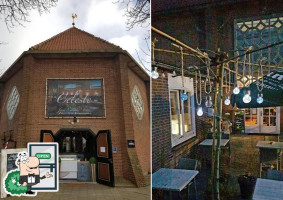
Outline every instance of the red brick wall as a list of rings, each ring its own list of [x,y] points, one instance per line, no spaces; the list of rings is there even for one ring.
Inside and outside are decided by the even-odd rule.
[[[9,87],[16,82],[22,90],[21,97],[21,105],[18,106],[21,108],[18,119],[19,126],[14,128],[18,131],[17,143],[17,147],[26,147],[27,142],[40,142],[40,129],[51,130],[55,133],[62,128],[89,128],[93,131],[111,129],[112,147],[117,147],[117,153],[113,153],[114,173],[115,176],[123,176],[128,178],[136,184],[139,185],[129,171],[132,166],[128,165],[129,161],[129,157],[126,146],[125,125],[126,119],[123,114],[124,113],[122,90],[126,90],[130,95],[129,87],[121,89],[120,65],[127,67],[128,60],[120,60],[116,57],[78,57],[71,55],[66,58],[59,57],[44,59],[29,55],[24,58],[24,67],[5,84],[4,98],[6,98]],[[106,110],[106,118],[98,118],[94,119],[80,118],[79,122],[76,126],[68,124],[68,119],[53,118],[47,119],[45,116],[46,78],[104,78]],[[6,111],[1,113],[1,131],[8,128],[5,118]],[[148,108],[144,116],[148,120],[144,123],[145,129],[149,136],[149,113]],[[142,82],[139,77],[135,76],[136,81],[142,86]],[[149,163],[143,162],[142,167],[150,165]],[[146,145],[147,153],[149,150],[149,145]],[[132,107],[129,103],[127,107]],[[132,122],[131,129],[134,126]],[[140,165],[135,168],[141,168]],[[130,116],[133,113],[129,112]]]
[[[19,121],[18,122],[19,116],[21,103],[22,85],[23,70],[19,70],[17,73],[3,84],[3,87],[0,104],[0,116],[0,128],[1,138],[2,140],[4,136],[4,132],[10,131],[11,130],[13,131],[12,138],[14,140],[16,140],[17,134],[17,128]],[[20,101],[16,110],[14,117],[10,120],[8,118],[7,111],[6,106],[7,108],[7,102],[10,95],[11,91],[14,86],[16,86],[20,96]],[[10,135],[11,134],[6,134],[6,140],[8,140]],[[3,147],[2,143],[3,141],[1,140],[0,144],[1,149]]]
[[[282,7],[278,1],[263,1],[257,0],[238,3],[234,1],[226,2],[211,3],[207,5],[191,6],[179,6],[174,3],[170,3],[161,1],[155,5],[157,10],[152,7],[152,26],[166,33],[184,43],[194,48],[205,49],[216,51],[218,47],[222,51],[232,50],[234,45],[233,39],[234,37],[234,20],[240,18],[244,18],[256,16],[262,16],[277,13],[282,13]],[[175,148],[171,149],[170,121],[170,111],[168,107],[169,102],[167,80],[159,78],[152,81],[152,158],[153,172],[162,167],[174,167],[180,156],[187,156],[194,157],[195,151],[191,148],[193,141],[182,144]],[[155,52],[155,60],[161,62],[180,68],[181,57],[173,54],[162,52]],[[157,38],[157,42],[155,48],[177,51],[179,50],[171,45],[172,41],[168,40],[152,31],[152,38]],[[200,140],[204,137],[205,130],[203,125],[207,123],[209,117],[196,117],[197,138]],[[200,65],[191,57],[184,57],[185,68],[191,65]],[[227,107],[225,105],[224,109],[231,110],[231,106]],[[282,116],[281,118],[281,131],[282,127]],[[203,99],[206,97],[203,94]],[[207,113],[205,108],[204,113]],[[204,106],[204,100],[202,105]]]
[[[141,80],[133,71],[129,69],[128,71],[129,77],[130,94],[132,94],[135,84],[138,88],[144,104],[144,111],[143,116],[141,120],[139,120],[136,114],[136,112],[132,104],[132,114],[134,125],[135,144],[140,164],[142,168],[143,172],[144,175],[148,174],[149,171],[150,173],[150,162],[151,158],[150,153],[150,117],[149,104],[147,96],[147,87],[144,81]]]
[[[170,168],[174,168],[177,166],[178,162],[181,157],[197,158],[197,151],[196,144],[204,139],[207,130],[204,125],[208,123],[207,110],[204,106],[204,102],[205,96],[203,93],[202,97],[203,101],[202,102],[203,107],[204,115],[201,117],[196,116],[195,120],[196,128],[196,136],[172,148],[171,137],[171,129],[170,112],[169,95],[168,80],[167,75],[165,78],[161,78],[161,73],[160,78],[152,80],[152,168],[153,172],[163,167]],[[197,106],[195,103],[195,109]]]

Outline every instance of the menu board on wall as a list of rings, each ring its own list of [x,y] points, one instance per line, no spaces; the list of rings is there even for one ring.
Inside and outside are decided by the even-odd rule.
[[[15,154],[7,154],[7,172],[8,172],[10,171],[18,168],[15,163],[17,159],[17,153],[13,153]]]
[[[240,132],[238,131],[243,132],[245,131],[245,126],[244,115],[244,111],[236,111],[235,114],[235,131]]]
[[[105,117],[104,92],[104,86],[103,79],[47,79],[46,106],[46,117],[50,118],[55,117],[92,117]]]

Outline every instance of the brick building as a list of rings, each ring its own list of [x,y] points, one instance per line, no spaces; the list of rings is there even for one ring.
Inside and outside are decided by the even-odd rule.
[[[241,50],[251,45],[258,48],[283,40],[283,10],[280,2],[276,1],[262,1],[258,0],[252,1],[243,0],[237,1],[233,1],[229,0],[221,1],[216,0],[212,1],[203,0],[199,1],[168,1],[156,0],[152,2],[152,26],[160,30],[186,44],[194,48],[198,48],[208,53],[211,58],[215,57],[214,53],[206,50],[211,50],[216,52],[218,48],[222,51],[229,53],[229,57],[235,56],[232,50]],[[206,113],[208,111],[204,109],[204,116],[200,117],[196,116],[193,81],[187,81],[188,90],[191,95],[191,116],[190,121],[196,129],[191,132],[189,137],[184,141],[180,140],[180,144],[174,144],[175,136],[173,132],[172,107],[172,97],[177,88],[180,93],[180,88],[172,86],[169,79],[174,80],[178,79],[171,77],[174,70],[177,72],[177,78],[180,77],[180,63],[181,59],[178,54],[155,51],[155,63],[154,67],[158,66],[159,78],[152,81],[152,158],[153,173],[161,167],[175,167],[180,157],[185,156],[194,157],[194,147],[205,137],[204,133],[208,130],[206,126],[209,120]],[[283,129],[282,107],[275,107],[271,108],[266,108],[248,109],[244,110],[245,129],[246,133],[260,134],[279,134]],[[260,57],[268,57],[264,64],[277,65],[283,65],[283,58],[282,45],[265,51],[261,51],[257,54],[252,55],[251,61],[257,63]],[[171,41],[152,31],[152,39],[157,38],[155,49],[166,49],[175,52],[180,50],[173,46]],[[202,65],[200,61],[192,57],[184,56],[185,69],[193,65]],[[237,109],[230,106],[223,105],[224,110],[223,113],[234,121],[235,112]],[[205,94],[203,94],[202,105],[204,108]],[[242,85],[242,80],[238,80],[238,84]],[[160,76],[163,70],[165,77]],[[182,108],[181,103],[176,107]],[[180,122],[178,126],[183,126]],[[269,72],[268,68],[265,73]],[[185,75],[194,78],[187,74]]]
[[[114,185],[114,180],[109,176],[124,177],[139,186],[146,185],[145,177],[150,171],[150,108],[149,104],[150,84],[150,79],[148,75],[131,56],[128,52],[115,45],[81,30],[73,27],[25,51],[0,78],[0,112],[0,131],[2,139],[2,148],[6,145],[17,148],[26,147],[28,142],[50,141],[54,140],[59,143],[59,155],[74,154],[88,160],[92,156],[97,157],[108,152],[110,157],[109,163],[104,163],[105,169],[111,172],[111,164],[114,169],[110,174],[104,174],[102,163],[98,172]],[[101,131],[108,134],[102,140],[106,139],[106,146],[98,148],[96,141],[96,135],[101,130],[110,130],[112,138],[108,137],[110,131]]]

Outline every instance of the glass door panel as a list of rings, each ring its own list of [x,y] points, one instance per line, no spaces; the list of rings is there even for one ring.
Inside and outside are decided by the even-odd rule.
[[[245,111],[245,132],[248,133],[258,133],[259,131],[259,127],[258,118],[259,118],[258,114],[258,110],[255,108],[246,108]]]
[[[280,111],[280,107],[265,107],[267,108],[262,108],[262,121],[261,132],[264,133],[279,133],[280,127],[279,123],[280,117],[279,113]]]

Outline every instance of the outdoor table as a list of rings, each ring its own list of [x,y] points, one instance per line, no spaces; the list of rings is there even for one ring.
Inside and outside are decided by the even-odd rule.
[[[207,139],[203,140],[201,143],[197,144],[203,148],[201,149],[200,149],[202,157],[205,158],[205,162],[206,162],[211,159],[211,153],[210,153],[213,141],[213,139]],[[230,139],[221,139],[220,142],[220,146],[222,149],[226,149],[228,146],[229,159],[229,160],[226,161],[229,162],[230,162],[230,154],[231,156],[230,148],[230,144],[228,145],[228,144],[230,141]],[[215,139],[215,145],[217,145],[217,139]]]
[[[277,171],[279,168],[279,158],[281,154],[283,147],[283,142],[264,141],[259,141],[256,146],[256,147],[260,149],[260,151],[260,157],[263,152],[261,152],[262,151],[267,150],[265,149],[276,150],[277,154],[276,157],[277,155]],[[260,176],[261,178],[261,173],[262,159],[260,159]]]
[[[199,144],[199,145],[204,146],[212,146],[213,140],[214,139],[206,139]],[[220,145],[221,147],[225,147],[228,143],[230,140],[228,139],[221,139],[220,141]],[[215,138],[215,145],[217,145],[217,141]]]
[[[282,200],[283,194],[283,181],[281,181],[265,179],[258,178],[256,184],[253,196],[253,200]]]
[[[197,198],[197,193],[195,180],[194,180],[196,176],[199,172],[200,171],[194,170],[174,169],[162,168],[155,172],[152,176],[152,189],[156,189],[167,190],[170,192],[170,199],[172,199],[172,191],[182,191],[193,179],[194,181],[194,186],[196,200]],[[188,188],[188,195],[189,193],[189,186]]]

